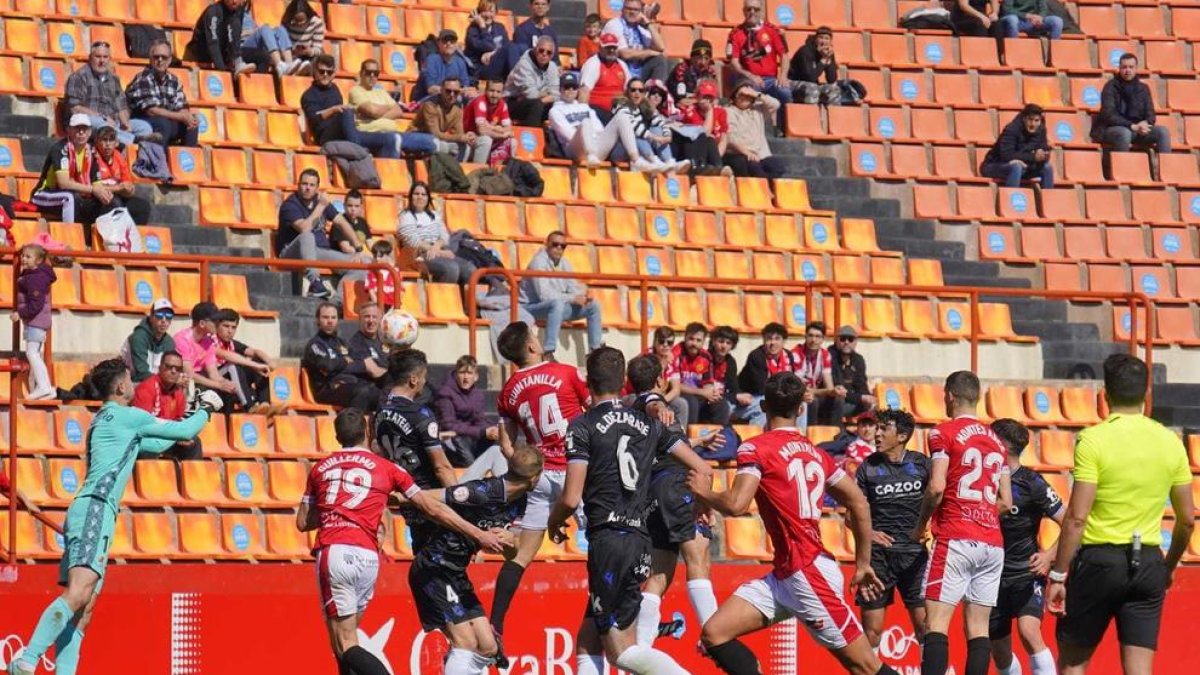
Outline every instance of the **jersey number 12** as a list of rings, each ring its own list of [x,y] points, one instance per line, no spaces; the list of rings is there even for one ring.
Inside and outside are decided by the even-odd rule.
[[[802,519],[820,519],[820,506],[824,491],[824,484],[825,480],[824,469],[820,463],[813,461],[806,462],[800,458],[790,462],[788,466],[788,477],[796,483],[799,496],[799,512]],[[809,480],[814,484],[810,491]]]

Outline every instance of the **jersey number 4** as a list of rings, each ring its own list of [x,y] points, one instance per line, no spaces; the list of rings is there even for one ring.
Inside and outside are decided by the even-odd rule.
[[[533,437],[529,439],[534,445],[539,444],[548,437],[562,437],[566,434],[567,424],[562,415],[556,393],[542,395],[538,400],[538,414],[535,420],[528,401],[521,403],[518,409],[518,414],[523,421],[526,429]]]
[[[369,494],[372,486],[372,477],[370,472],[361,468],[354,468],[347,471],[341,468],[334,468],[322,474],[322,480],[327,482],[329,486],[325,496],[325,503],[331,505],[336,504],[340,491],[344,490],[349,497],[344,504],[347,508],[354,508],[363,502]]]
[[[1000,471],[1003,460],[999,454],[993,452],[985,457],[978,448],[967,448],[962,457],[962,465],[968,467],[969,471],[958,482],[958,497],[965,501],[995,503],[997,499],[1000,476]],[[979,483],[985,467],[991,469],[991,480],[980,486]]]
[[[801,459],[795,459],[788,464],[788,477],[796,483],[799,496],[799,512],[802,519],[819,519],[821,514],[820,507],[824,492],[825,475],[823,466],[819,463],[814,461],[805,462]]]

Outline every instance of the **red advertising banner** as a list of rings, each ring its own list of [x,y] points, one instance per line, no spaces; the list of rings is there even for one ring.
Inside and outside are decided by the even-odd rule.
[[[83,648],[81,673],[126,673],[130,675],[220,675],[250,672],[337,673],[319,609],[315,573],[311,565],[267,564],[259,565],[112,565]],[[572,563],[535,563],[526,574],[507,621],[506,650],[513,664],[500,675],[574,675],[574,637],[586,602],[585,567]],[[447,647],[441,634],[421,632],[407,583],[408,564],[386,564],[381,571],[377,592],[360,629],[360,642],[383,659],[395,675],[439,673]],[[4,668],[23,646],[44,607],[57,594],[55,565],[0,567],[0,668]],[[1200,643],[1192,638],[1200,624],[1192,609],[1200,605],[1200,569],[1186,568],[1178,573],[1167,602],[1155,673],[1191,673],[1200,655]],[[841,672],[840,666],[793,621],[780,624],[746,639],[761,661],[765,675]],[[687,625],[680,639],[664,638],[655,643],[695,674],[718,672],[713,663],[696,652],[699,632],[682,583],[675,583],[663,604],[662,617],[682,617]],[[902,608],[896,605],[889,613],[880,656],[904,675],[919,674],[920,653]],[[768,572],[766,566],[718,565],[712,569],[718,600],[725,600],[742,582]],[[1102,675],[1119,673],[1119,660],[1111,631],[1088,672]],[[471,571],[482,599],[490,604],[498,564],[479,564]],[[961,665],[966,654],[959,621],[951,629],[952,663]],[[1044,630],[1053,650],[1053,620],[1049,619]],[[54,662],[48,657],[42,667],[48,672]]]

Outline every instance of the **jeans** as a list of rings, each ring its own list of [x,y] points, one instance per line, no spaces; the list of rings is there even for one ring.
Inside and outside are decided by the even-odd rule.
[[[457,257],[439,257],[437,258],[425,258],[424,261],[430,276],[434,282],[443,283],[453,283],[465,286],[476,269],[475,265],[468,261]]]
[[[1054,188],[1054,175],[1052,163],[1047,162],[1040,164],[1032,164],[1023,166],[1013,163],[987,163],[982,166],[980,172],[982,176],[1003,180],[1005,187],[1015,188],[1020,186],[1022,180],[1040,179],[1040,187],[1044,189]]]
[[[188,129],[186,124],[165,117],[152,116],[143,118],[134,118],[146,122],[152,127],[153,131],[162,135],[164,145],[178,144],[189,147],[198,147],[199,126]]]
[[[341,112],[340,117],[342,136],[345,140],[358,144],[369,151],[375,157],[391,159],[400,158],[401,135],[393,132],[363,132],[358,130],[355,121],[355,112],[350,110]]]
[[[1130,150],[1131,146],[1135,145],[1141,148],[1153,147],[1160,153],[1170,153],[1172,149],[1170,135],[1166,127],[1155,125],[1147,135],[1137,135],[1131,129],[1124,127],[1111,126],[1104,129],[1102,140],[1105,145],[1111,146],[1112,150],[1123,152]]]
[[[1050,39],[1056,40],[1061,37],[1063,30],[1063,22],[1061,18],[1056,16],[1043,16],[1043,23],[1039,26],[1035,26],[1028,21],[1020,19],[1015,13],[1000,17],[1000,21],[1003,26],[1005,36],[1011,38],[1018,37],[1021,32],[1031,36],[1037,36],[1048,35]]]
[[[127,145],[154,132],[153,128],[149,122],[141,119],[129,119],[129,130],[124,130],[119,127],[119,123],[114,119],[96,115],[88,115],[94,132],[105,126],[111,126],[116,130],[118,142],[123,145]]]
[[[286,29],[280,26],[275,27],[263,25],[258,27],[249,35],[243,39],[241,46],[242,50],[261,51],[270,52],[288,50],[292,49],[292,42]]]
[[[653,79],[663,82],[667,79],[668,73],[668,63],[664,55],[661,54],[636,61],[625,61],[629,70],[631,78],[639,78],[645,81]]]
[[[280,251],[278,258],[298,259],[312,261],[338,261],[343,262],[352,260],[353,256],[345,253],[327,248],[317,247],[313,232],[300,233]],[[315,268],[307,268],[304,273],[311,279],[319,279],[320,275]],[[365,273],[361,271],[353,271],[345,275],[347,279],[356,278],[365,278]]]
[[[774,98],[782,104],[792,102],[792,90],[779,86],[777,79],[772,77],[763,77],[764,84],[760,91],[765,94]]]
[[[573,303],[567,300],[552,299],[527,304],[526,309],[536,318],[546,320],[546,334],[543,343],[543,350],[548,353],[556,351],[561,324],[565,321],[572,321],[586,318],[588,351],[593,350],[600,346],[603,340],[600,304],[593,300],[582,306]]]
[[[820,84],[811,82],[799,82],[794,85],[792,96],[799,99],[799,102],[806,104],[814,104],[823,103],[827,105],[841,105],[841,88],[835,83]]]

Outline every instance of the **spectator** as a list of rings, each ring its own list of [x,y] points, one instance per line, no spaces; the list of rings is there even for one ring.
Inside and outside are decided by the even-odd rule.
[[[438,95],[444,82],[453,77],[467,91],[466,95],[468,99],[473,98],[476,92],[471,84],[470,68],[467,59],[459,52],[458,37],[454,30],[444,29],[438,34],[436,42],[437,47],[436,52],[427,56],[421,65],[420,74],[412,92],[412,100],[421,101]]]
[[[281,23],[286,29],[292,45],[293,56],[299,61],[310,64],[307,68],[312,69],[311,62],[318,56],[322,54],[326,28],[323,18],[312,7],[307,0],[292,0],[287,6],[281,19]],[[304,65],[297,68],[297,74],[303,71]]]
[[[93,193],[82,197],[76,209],[79,222],[89,225],[102,215],[119,208],[125,208],[136,225],[148,224],[152,205],[145,199],[135,195],[134,179],[124,152],[118,151],[117,131],[110,127],[103,127],[94,134],[94,150],[90,176]]]
[[[522,54],[509,74],[505,84],[504,94],[515,123],[521,126],[540,127],[547,117],[550,107],[559,99],[560,91],[559,85],[560,77],[559,67],[553,58],[555,51],[553,40],[547,36],[538,40],[536,45]]]
[[[152,304],[149,315],[135,326],[131,334],[122,345],[121,356],[128,366],[134,383],[139,383],[157,372],[164,354],[175,351],[174,341],[169,331],[174,315],[173,303],[164,298],[159,298]]]
[[[347,254],[332,248],[326,229],[329,223],[343,230],[346,237],[355,237],[353,229],[343,216],[330,203],[329,197],[319,189],[320,177],[315,169],[308,168],[301,172],[297,191],[284,200],[280,207],[278,228],[275,243],[276,257],[310,261],[369,262],[371,256],[363,254]],[[307,296],[322,299],[332,296],[332,292],[315,268],[309,268],[304,272],[309,285]],[[355,271],[344,275],[348,281],[363,276],[361,272]]]
[[[633,128],[640,157],[646,157],[655,170],[660,172],[673,171],[685,173],[691,168],[691,163],[687,160],[675,162],[672,151],[672,134],[667,121],[647,99],[647,86],[641,79],[636,77],[630,79],[626,88],[625,97],[614,100],[613,115],[627,115]]]
[[[525,293],[529,300],[525,307],[535,318],[546,320],[546,330],[543,346],[544,353],[549,355],[556,351],[559,333],[563,322],[587,319],[587,348],[589,352],[603,345],[601,309],[598,302],[593,299],[584,284],[569,275],[574,271],[564,254],[568,245],[565,233],[555,230],[547,236],[544,248],[536,253],[526,268],[532,271],[560,272],[566,275],[561,277],[531,277],[524,280]]]
[[[795,354],[784,347],[788,336],[786,328],[781,324],[773,322],[764,326],[761,333],[763,344],[751,351],[738,377],[739,389],[752,397],[750,403],[740,405],[735,414],[740,418],[745,419],[751,424],[761,427],[765,426],[767,418],[762,408],[766,383],[770,376],[783,372],[793,372],[797,370]]]
[[[1061,38],[1063,28],[1063,18],[1049,14],[1048,0],[1005,0],[1001,3],[1000,20],[1007,38],[1016,38],[1022,32],[1031,36],[1048,36],[1052,41]]]
[[[396,282],[391,271],[386,270],[378,273],[371,273],[367,274],[366,287],[367,297],[373,302],[377,303],[385,310],[389,310],[399,305],[396,287]],[[371,245],[371,252],[375,262],[392,266],[396,264],[392,243],[386,239],[379,239]],[[382,281],[378,280],[381,273]]]
[[[352,141],[371,149],[381,157],[398,158],[403,150],[430,154],[436,149],[435,139],[427,133],[409,132],[399,133],[398,121],[406,111],[387,92],[378,86],[378,79],[381,71],[379,62],[373,59],[366,59],[360,64],[359,81],[348,93],[350,107],[354,112],[354,125],[350,129],[343,120],[343,139]],[[317,59],[318,65],[317,84],[337,92],[337,101],[341,100],[340,92],[333,83],[333,60],[331,56],[323,55]],[[322,105],[332,105],[333,93],[324,93]],[[320,112],[334,115],[329,107]],[[313,114],[306,108],[306,115]]]
[[[1171,136],[1165,126],[1156,126],[1156,115],[1149,88],[1141,79],[1138,73],[1138,59],[1133,53],[1125,53],[1120,57],[1117,74],[1105,84],[1101,96],[1101,108],[1092,129],[1092,139],[1120,152],[1128,151],[1134,144],[1140,148],[1154,147],[1158,153],[1171,153]]]
[[[834,386],[832,376],[833,354],[824,345],[827,329],[823,322],[813,321],[806,326],[804,343],[793,348],[796,375],[805,383],[804,407],[801,411],[802,426],[814,425],[818,423],[818,413],[822,406],[829,407],[833,403],[825,403],[828,399],[845,398],[845,389]]]
[[[335,224],[330,233],[331,248],[349,255],[364,254],[367,250],[367,244],[371,236],[370,231],[370,226],[364,218],[364,204],[363,197],[360,191],[352,188],[343,199],[343,207],[342,216],[348,226],[344,227],[335,219]]]
[[[350,357],[353,361],[363,363],[367,372],[387,372],[388,354],[382,343],[379,333],[382,312],[380,306],[372,301],[359,306],[357,310],[359,317],[359,328],[347,342]],[[382,387],[386,385],[384,376],[380,375],[374,379],[376,385]]]
[[[665,384],[662,389],[663,398],[681,425],[689,419],[689,403],[681,394],[681,376],[678,370],[678,365],[674,349],[675,337],[675,331],[667,326],[659,326],[652,335],[653,341],[648,353],[654,355],[659,361],[662,368],[662,378]]]
[[[218,309],[212,302],[200,302],[193,307],[191,314],[192,325],[174,334],[174,349],[181,355],[185,367],[185,371],[198,387],[211,390],[223,395],[236,393],[236,383],[222,377],[217,367],[215,325]]]
[[[437,96],[426,99],[419,108],[413,121],[413,129],[433,135],[435,151],[452,155],[461,161],[471,152],[482,152],[486,156],[490,151],[492,139],[486,136],[478,136],[473,132],[464,132],[463,109],[460,101],[463,91],[461,81],[455,76],[450,76],[443,81]]]
[[[275,412],[270,403],[270,373],[272,369],[271,359],[264,351],[249,346],[235,339],[241,317],[234,309],[219,309],[214,316],[218,372],[226,379],[234,383],[236,387],[230,395],[224,396],[226,410],[240,410],[255,414]]]
[[[729,121],[726,109],[717,104],[717,89],[715,81],[701,81],[697,87],[695,103],[681,107],[680,123],[696,131],[690,134],[678,133],[673,135],[674,150],[675,156],[682,156],[690,161],[694,172],[699,175],[716,175],[733,176],[732,168],[723,165],[722,157],[728,146]]]
[[[1054,177],[1050,146],[1047,138],[1042,107],[1035,104],[1027,104],[1017,117],[1005,126],[995,144],[987,153],[980,168],[980,175],[1003,180],[1006,187],[1018,188],[1023,180],[1037,181],[1043,189],[1054,188]]]
[[[463,123],[465,132],[474,134],[479,141],[468,150],[467,161],[488,164],[494,166],[502,164],[512,155],[513,131],[512,123],[507,104],[503,97],[503,81],[492,80],[487,83],[485,93],[471,101],[465,109]],[[485,138],[490,139],[490,148],[481,140]]]
[[[786,162],[781,158],[772,156],[765,132],[768,121],[773,118],[780,105],[777,100],[758,91],[750,84],[743,83],[737,86],[732,106],[725,107],[729,125],[727,144],[723,156],[723,163],[730,168],[735,176],[747,176],[771,178],[780,178],[786,171]],[[748,0],[755,3],[759,0]]]
[[[603,22],[599,14],[591,13],[584,18],[583,32],[576,49],[575,63],[578,68],[593,56],[599,52],[599,38],[603,26]]]
[[[117,75],[111,71],[111,49],[109,43],[97,40],[91,46],[87,63],[72,73],[68,78],[65,85],[66,106],[73,118],[80,114],[86,115],[93,130],[106,126],[116,128],[121,144],[126,145],[142,139],[160,143],[164,140],[146,120],[132,119],[124,90]]]
[[[713,59],[713,50],[710,42],[703,39],[697,39],[692,44],[689,58],[680,61],[672,71],[667,80],[667,90],[676,101],[682,102],[695,97],[698,85],[705,80],[717,81],[718,76]]]
[[[553,49],[552,60],[557,66],[558,62],[558,36],[550,21],[549,13],[550,7],[550,0],[529,0],[530,16],[515,28],[512,39],[510,57],[514,60],[527,50],[536,47],[542,38],[548,38],[552,41]]]
[[[177,421],[183,419],[187,411],[186,391],[187,381],[183,359],[178,352],[171,350],[162,354],[161,361],[155,376],[145,378],[135,388],[132,401],[133,406],[150,413],[160,420],[169,421]],[[161,455],[147,454],[148,458],[163,458],[179,460],[199,460],[203,458],[201,441],[197,437],[187,441],[178,441]]]
[[[306,345],[301,363],[308,377],[317,402],[342,407],[354,407],[367,412],[377,410],[381,391],[373,382],[386,374],[386,368],[377,369],[371,365],[351,358],[348,345],[338,334],[338,306],[330,302],[324,301],[317,306],[316,315],[318,332]]]
[[[56,280],[56,275],[49,263],[46,249],[36,244],[26,244],[20,248],[20,273],[17,280],[16,311],[9,314],[13,323],[23,322],[24,351],[29,368],[28,392],[24,398],[29,401],[55,398],[57,391],[52,385],[43,354],[43,347],[52,322],[51,288]]]
[[[738,379],[738,368],[736,359],[732,354],[739,341],[738,332],[731,327],[723,325],[715,327],[710,335],[709,351],[712,358],[714,381],[732,410],[736,408],[750,405],[753,401],[753,395],[740,391]]]
[[[480,0],[468,26],[466,36],[465,58],[473,65],[476,78],[480,81],[497,81],[503,84],[508,74],[509,39],[505,25],[495,20],[497,8],[495,0]]]
[[[146,121],[162,138],[164,144],[179,144],[191,147],[198,146],[199,120],[190,110],[183,86],[178,77],[169,70],[173,57],[170,43],[162,39],[153,41],[150,50],[148,66],[132,79],[126,90],[126,99],[134,119]]]
[[[565,73],[560,80],[561,98],[551,109],[549,118],[551,127],[567,157],[593,168],[608,158],[619,141],[628,156],[632,158],[631,168],[640,171],[648,171],[657,168],[639,154],[631,121],[624,115],[614,117],[606,125],[602,124],[594,109],[579,100],[579,77],[573,73]]]
[[[692,322],[686,326],[684,343],[674,348],[676,369],[679,374],[681,397],[688,402],[688,413],[687,424],[711,423],[724,426],[729,423],[731,409],[714,377],[714,367],[711,355],[705,348],[708,330],[702,323]]]
[[[467,354],[456,361],[454,370],[448,374],[435,394],[434,407],[439,429],[444,435],[449,431],[450,438],[444,440],[449,454],[458,466],[468,466],[499,440],[499,427],[488,419],[485,410],[484,392],[476,386],[478,379],[477,361]]]
[[[791,102],[792,96],[790,83],[785,75],[784,62],[789,51],[783,31],[765,20],[763,10],[764,0],[745,0],[743,7],[744,22],[732,29],[729,35],[726,48],[726,60],[735,82],[748,83],[755,91],[767,94],[779,104]]]
[[[649,18],[643,10],[643,0],[624,0],[621,15],[611,19],[606,23],[602,34],[610,34],[618,37],[618,56],[627,66],[631,76],[646,79],[666,80],[668,72],[668,65],[665,54],[665,45],[655,22]]]
[[[32,192],[31,201],[49,218],[66,222],[78,222],[79,213],[87,211],[81,202],[86,198],[97,198],[103,194],[110,195],[106,188],[92,184],[91,179],[94,150],[89,142],[92,132],[90,119],[85,113],[72,114],[68,124],[67,136],[52,145],[46,157],[38,180]]]
[[[613,100],[622,94],[626,83],[631,76],[628,67],[618,56],[619,39],[611,33],[603,33],[600,38],[600,52],[584,63],[579,75],[580,81],[579,100],[590,105],[597,113],[601,122],[606,124],[610,119]]]
[[[456,256],[449,244],[449,233],[439,214],[433,208],[428,185],[421,181],[415,181],[411,186],[406,207],[401,211],[398,230],[398,237],[404,246],[411,248],[417,260],[423,264],[430,278],[435,282],[467,284],[476,268],[472,263]]]
[[[792,56],[788,70],[788,78],[792,85],[792,99],[798,98],[800,103],[811,104],[839,105],[841,101],[841,90],[837,83],[838,77],[838,66],[833,47],[833,35],[831,29],[821,25]]]
[[[244,62],[241,51],[243,14],[242,7],[245,0],[218,0],[209,4],[197,20],[192,37],[185,50],[184,59],[204,65],[210,65],[214,70],[231,72],[235,75],[255,72],[257,68],[256,64]]]
[[[876,399],[870,392],[867,379],[865,358],[856,351],[857,333],[853,326],[845,325],[838,329],[835,345],[829,348],[832,354],[832,380],[835,387],[835,397],[826,399],[817,415],[823,423],[840,424],[844,418],[851,417],[872,410],[876,407]]]
[[[240,48],[243,59],[263,65],[269,62],[276,75],[306,75],[310,73],[312,66],[311,62],[293,58],[291,39],[287,29],[281,26],[258,25],[251,9],[251,0],[246,0],[242,6],[241,39]]]
[[[1001,64],[1006,64],[1005,43],[1005,27],[999,16],[1000,0],[953,0],[950,11],[951,23],[959,35],[983,37],[990,36],[995,39],[998,57]]]

